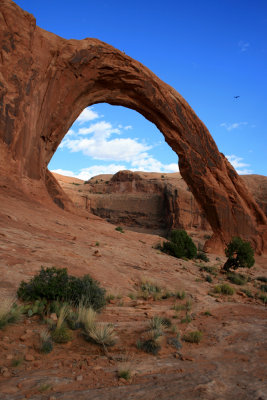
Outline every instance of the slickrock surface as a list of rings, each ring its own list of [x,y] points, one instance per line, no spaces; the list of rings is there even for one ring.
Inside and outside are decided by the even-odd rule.
[[[15,294],[21,280],[27,280],[40,270],[41,265],[48,266],[67,267],[70,274],[81,276],[88,273],[100,282],[115,298],[99,316],[99,320],[113,323],[119,338],[117,344],[109,350],[110,358],[105,356],[100,347],[84,341],[79,331],[74,331],[72,342],[64,345],[55,344],[53,352],[47,355],[41,354],[38,349],[39,333],[46,327],[37,317],[25,318],[19,323],[5,327],[0,333],[0,400],[21,400],[25,398],[34,400],[75,399],[79,400],[104,399],[144,399],[225,400],[239,398],[243,400],[266,399],[266,307],[257,297],[261,284],[255,277],[266,275],[266,256],[257,257],[256,265],[250,271],[240,271],[250,278],[244,287],[231,284],[236,290],[233,296],[213,295],[214,286],[227,280],[219,271],[226,258],[213,254],[209,255],[211,261],[203,265],[215,267],[216,275],[212,275],[212,283],[206,281],[206,272],[201,271],[203,263],[176,259],[160,252],[152,247],[162,239],[156,236],[128,231],[121,233],[115,230],[114,226],[89,213],[85,216],[75,215],[60,209],[54,204],[45,206],[24,196],[14,187],[10,189],[1,188],[0,193],[0,300]],[[177,334],[167,329],[162,339],[162,348],[156,357],[137,349],[136,342],[144,335],[148,321],[154,316],[168,317],[181,336],[185,333],[198,329],[203,332],[203,340],[197,345],[181,341],[183,347],[178,350],[167,342]],[[138,295],[138,282],[145,279],[171,291],[185,290],[187,296],[183,301],[173,297],[155,301],[151,298],[131,300],[129,294]],[[193,304],[189,313],[192,320],[188,323],[180,322],[185,316],[185,311],[175,311],[174,306],[184,304],[188,300]],[[128,383],[118,379],[118,370],[125,367],[131,370],[133,377]],[[203,244],[206,231],[190,232],[195,243]],[[253,297],[249,297],[243,292],[243,288],[249,290]]]
[[[5,185],[7,175],[12,183],[40,201],[48,202],[47,190],[59,206],[69,208],[68,199],[64,201],[61,189],[56,185],[47,169],[47,165],[67,131],[86,106],[101,102],[133,108],[156,125],[163,134],[166,141],[178,155],[180,172],[198,202],[201,206],[214,233],[205,247],[222,252],[224,244],[236,235],[249,239],[259,254],[264,250],[264,241],[266,233],[266,217],[244,185],[241,179],[227,160],[218,150],[216,145],[207,129],[181,95],[168,85],[162,81],[144,66],[113,47],[96,39],[66,40],[37,27],[34,17],[23,10],[10,0],[0,0],[0,43],[1,47],[0,70],[0,184]]]

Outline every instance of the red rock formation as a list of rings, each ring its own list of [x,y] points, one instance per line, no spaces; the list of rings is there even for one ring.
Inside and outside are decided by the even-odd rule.
[[[153,74],[149,69],[111,46],[96,39],[66,40],[37,27],[34,17],[21,9],[10,0],[0,0],[0,42],[1,46],[0,69],[0,154],[3,154],[1,165],[1,175],[12,173],[18,183],[23,182],[32,192],[36,187],[44,193],[47,165],[67,131],[84,108],[90,105],[101,102],[133,108],[156,125],[163,134],[166,141],[179,156],[179,165],[181,174],[206,214],[214,233],[207,246],[220,251],[233,235],[238,235],[251,241],[259,253],[264,250],[263,227],[266,222],[266,217],[244,185],[229,162],[219,152],[216,145],[207,129],[180,94]]]
[[[127,171],[120,171],[114,175],[108,174],[95,176],[86,182],[76,178],[68,177],[53,173],[57,181],[68,196],[79,210],[87,210],[102,218],[106,219],[113,224],[131,227],[135,230],[164,235],[171,229],[179,229],[203,231],[208,231],[205,236],[209,235],[211,228],[205,216],[185,182],[179,173],[165,173],[135,172]],[[267,214],[267,177],[258,175],[242,175],[242,179],[253,194],[257,203]]]

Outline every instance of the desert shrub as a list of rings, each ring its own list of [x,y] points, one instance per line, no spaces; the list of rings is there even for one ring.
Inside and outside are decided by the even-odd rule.
[[[18,306],[14,301],[14,299],[10,298],[4,298],[0,303],[0,329],[4,328],[7,324],[15,323],[19,321],[21,319],[23,311],[23,308]]]
[[[192,320],[189,314],[187,312],[185,317],[181,319],[181,323],[190,323]]]
[[[179,338],[179,334],[175,337],[170,337],[167,339],[167,343],[172,346],[176,348],[176,350],[180,350],[182,347],[182,345]]]
[[[123,233],[124,233],[124,231],[122,227],[119,226],[115,228],[115,230],[120,232]]]
[[[65,322],[68,316],[70,310],[67,304],[64,304],[61,308],[55,329],[52,332],[51,336],[54,342],[59,343],[66,343],[72,340],[72,335],[70,331],[67,327]]]
[[[240,290],[242,291],[242,292],[246,294],[247,297],[252,298],[254,297],[250,290],[245,288],[244,288]]]
[[[111,324],[98,323],[94,325],[94,326],[91,330],[87,330],[87,336],[85,336],[87,340],[92,341],[103,346],[105,349],[105,346],[112,346],[116,343],[118,338],[117,337],[114,328],[115,327]]]
[[[206,316],[212,316],[211,312],[209,311],[205,311],[204,314]]]
[[[225,250],[225,253],[228,258],[226,262],[223,267],[224,270],[229,271],[230,269],[245,268],[251,268],[255,263],[253,250],[249,242],[244,241],[239,237],[234,237]]]
[[[210,283],[212,283],[212,277],[209,275],[208,274],[205,278],[206,281]]]
[[[18,367],[23,363],[24,359],[22,356],[21,357],[15,358],[13,358],[11,362],[11,366],[14,368]]]
[[[244,285],[247,281],[246,277],[244,275],[235,273],[233,272],[231,272],[227,274],[227,279],[232,283],[238,285]]]
[[[190,332],[189,332],[183,336],[183,340],[187,342],[194,343],[199,343],[201,340],[203,336],[203,335],[201,331],[192,331]]]
[[[216,276],[218,272],[218,269],[216,267],[212,266],[210,266],[200,265],[200,271],[202,272],[206,272],[212,275]]]
[[[209,262],[210,261],[206,254],[203,252],[198,252],[196,256],[196,259],[199,259],[205,262]]]
[[[48,330],[44,330],[40,332],[40,342],[39,349],[41,353],[45,353],[46,354],[50,353],[53,349],[53,344],[51,335],[49,331]]]
[[[267,277],[261,276],[257,277],[256,279],[262,282],[267,283]]]
[[[234,289],[230,286],[227,284],[223,284],[215,286],[214,291],[216,293],[227,295],[233,295],[234,293]]]
[[[54,342],[59,343],[66,343],[72,340],[72,335],[68,328],[64,325],[63,325],[59,328],[57,328],[53,331],[52,332],[51,336]]]
[[[118,372],[118,378],[122,378],[128,381],[129,380],[131,379],[132,373],[131,375],[131,370],[129,369],[123,369],[125,368],[121,369]]]
[[[267,304],[267,295],[263,294],[258,294],[257,298],[258,297],[264,304]]]
[[[170,319],[167,317],[163,317],[162,320],[162,325],[167,328],[170,328],[172,324]]]
[[[183,300],[184,299],[186,295],[185,291],[178,291],[175,293],[175,297],[181,300]]]
[[[88,305],[92,306],[95,309],[101,309],[105,304],[105,290],[99,287],[98,283],[88,275],[79,278],[69,275],[66,268],[54,268],[56,267],[47,268],[41,267],[41,271],[28,282],[22,281],[17,292],[18,295],[22,300],[31,301],[42,299],[46,299],[48,301],[53,301],[57,300],[66,301],[75,305],[77,305],[81,299]]]
[[[185,230],[173,230],[171,233],[170,237],[170,241],[166,242],[164,242],[162,247],[161,250],[166,253],[175,257],[180,258],[184,258],[191,259],[197,256],[197,249],[190,236],[189,237]]]

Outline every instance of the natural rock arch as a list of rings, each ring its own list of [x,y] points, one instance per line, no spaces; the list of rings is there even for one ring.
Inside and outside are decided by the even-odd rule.
[[[266,224],[266,217],[244,185],[242,181],[226,158],[221,154],[207,129],[181,95],[157,77],[146,67],[111,46],[96,39],[66,40],[37,27],[34,17],[21,9],[10,0],[2,0],[0,7],[0,41],[1,45],[0,84],[0,139],[1,155],[15,167],[18,178],[36,181],[40,187],[46,180],[49,192],[58,191],[56,185],[47,169],[47,165],[67,131],[83,109],[88,106],[101,102],[133,108],[156,125],[163,134],[166,141],[178,155],[180,172],[206,214],[214,233],[209,245],[218,250],[234,235],[238,235],[251,241],[258,252],[263,251],[264,245],[262,230],[262,225]],[[2,175],[6,171],[2,164]]]

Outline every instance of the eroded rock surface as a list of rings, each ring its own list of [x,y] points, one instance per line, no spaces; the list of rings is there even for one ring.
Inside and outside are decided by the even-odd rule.
[[[45,180],[47,173],[47,165],[67,131],[84,108],[90,105],[101,102],[133,108],[156,125],[163,134],[166,141],[179,156],[179,165],[181,174],[206,215],[214,233],[207,246],[222,251],[223,245],[235,234],[251,241],[256,250],[260,253],[264,250],[264,236],[263,229],[267,219],[227,159],[221,154],[207,129],[179,93],[162,81],[144,66],[113,47],[96,39],[66,40],[37,27],[34,17],[23,10],[10,0],[2,0],[0,4],[0,42],[1,46],[0,69],[0,144],[1,164],[0,171],[2,184],[6,185],[6,176],[13,177],[13,181],[31,195],[41,198],[47,195]]]
[[[111,174],[98,175],[85,182],[76,178],[68,177],[53,173],[57,181],[77,208],[89,211],[113,224],[126,226],[138,231],[164,235],[171,229],[178,229],[206,231],[206,238],[211,232],[211,228],[203,212],[199,206],[184,180],[179,173],[162,173],[136,172],[124,170],[113,175]],[[242,179],[254,196],[257,203],[267,215],[267,177],[258,175],[242,175]]]

